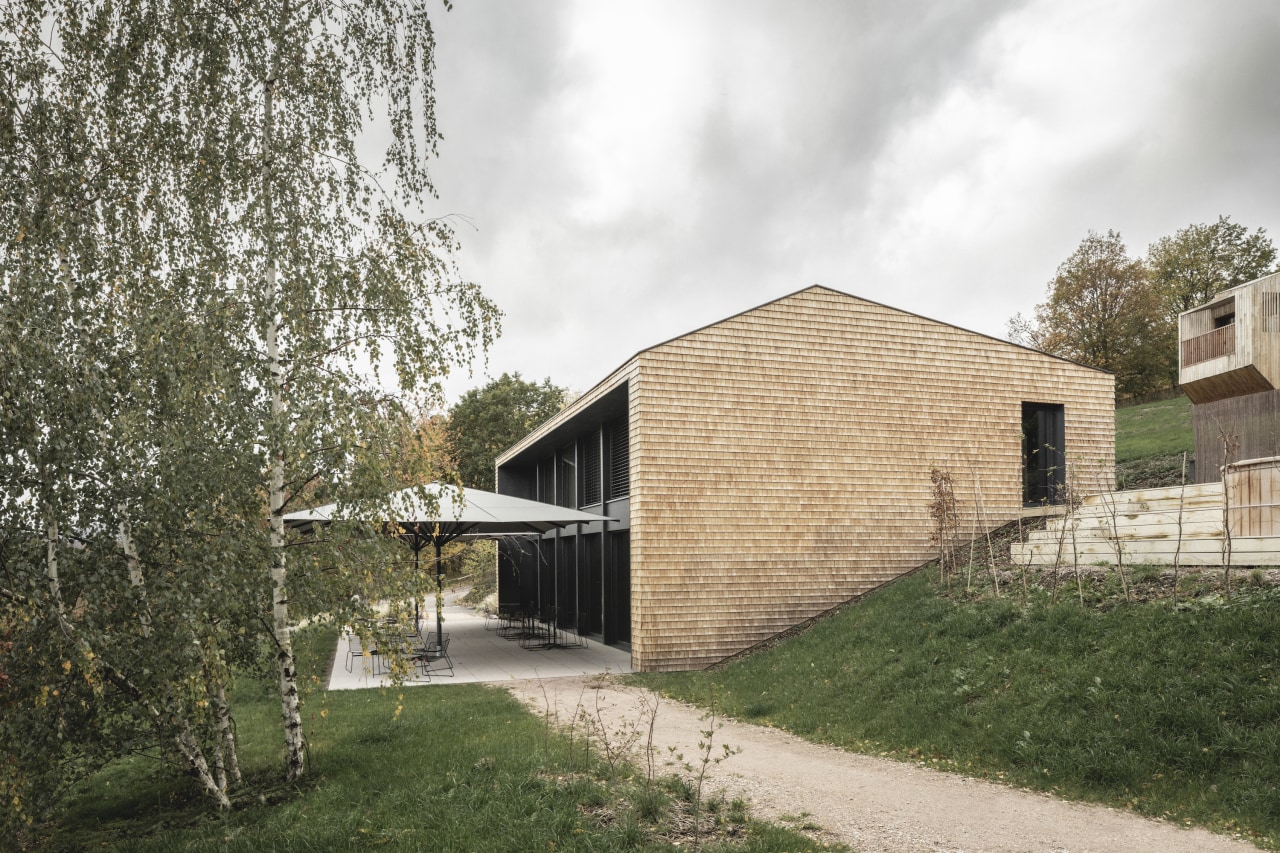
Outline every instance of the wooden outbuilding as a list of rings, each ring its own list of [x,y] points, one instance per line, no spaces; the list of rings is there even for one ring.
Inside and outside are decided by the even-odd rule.
[[[1218,293],[1209,303],[1179,315],[1179,383],[1193,404],[1192,413],[1195,436],[1196,482],[1221,482],[1224,464],[1280,456],[1280,367],[1280,272]]]
[[[947,471],[954,483],[960,532],[967,535],[1008,522],[1030,507],[1056,502],[1065,486],[1093,492],[1114,477],[1114,379],[1109,373],[816,285],[644,350],[498,458],[498,492],[582,508],[617,520],[546,534],[535,548],[503,545],[499,561],[499,597],[504,606],[555,611],[557,619],[604,643],[630,646],[633,667],[644,671],[698,668],[714,663],[905,573],[934,557],[931,470]]]

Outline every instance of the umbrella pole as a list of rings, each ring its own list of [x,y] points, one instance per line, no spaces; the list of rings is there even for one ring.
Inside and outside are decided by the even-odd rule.
[[[420,600],[415,591],[414,600],[414,631],[419,630],[420,610],[419,611]],[[419,573],[420,569],[419,560],[420,546],[413,550],[414,556],[414,570],[415,588],[417,579],[420,577]]]
[[[443,620],[442,613],[443,592],[442,591],[442,573],[441,544],[437,538],[435,544],[437,593],[436,596],[436,603],[437,629],[436,633],[437,651],[442,647],[443,640],[442,625]]]

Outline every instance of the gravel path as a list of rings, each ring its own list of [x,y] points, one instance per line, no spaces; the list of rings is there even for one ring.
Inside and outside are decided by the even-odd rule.
[[[713,747],[721,756],[720,743],[741,750],[707,769],[707,788],[749,800],[756,815],[773,820],[800,817],[821,827],[821,838],[842,841],[862,853],[1131,853],[1139,850],[1172,853],[1239,853],[1259,848],[1200,829],[1187,829],[1101,806],[1071,803],[974,779],[809,743],[779,730],[726,720],[715,732]],[[540,715],[550,713],[563,724],[587,715],[608,732],[611,744],[632,740],[637,758],[642,756],[649,720],[644,708],[659,701],[654,728],[655,752],[662,761],[671,746],[691,762],[700,754],[697,745],[708,725],[703,711],[600,676],[511,682],[508,689]]]

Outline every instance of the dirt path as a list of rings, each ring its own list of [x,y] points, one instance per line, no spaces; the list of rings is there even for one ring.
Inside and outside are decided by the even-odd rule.
[[[773,819],[806,815],[806,820],[821,827],[824,839],[843,841],[862,853],[1134,853],[1141,850],[1168,853],[1239,853],[1259,848],[1198,829],[1186,829],[1101,806],[1074,804],[961,776],[812,744],[778,730],[726,720],[713,739],[716,753],[722,743],[742,750],[707,770],[707,787],[749,800],[758,816]],[[648,723],[643,704],[654,701],[653,693],[597,677],[513,682],[508,688],[541,715],[551,711],[564,725],[582,710],[600,721],[615,743],[631,736],[641,757]],[[656,716],[654,742],[660,763],[672,746],[690,762],[699,754],[698,743],[709,724],[702,710],[661,698]]]

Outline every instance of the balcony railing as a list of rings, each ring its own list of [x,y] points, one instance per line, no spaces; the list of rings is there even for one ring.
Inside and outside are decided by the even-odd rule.
[[[1232,323],[1181,342],[1183,368],[1235,352],[1235,324]]]

